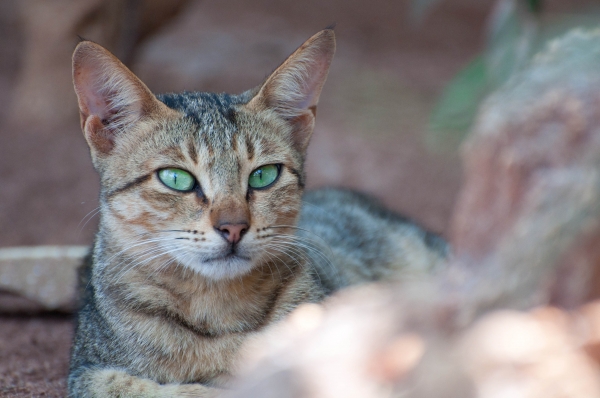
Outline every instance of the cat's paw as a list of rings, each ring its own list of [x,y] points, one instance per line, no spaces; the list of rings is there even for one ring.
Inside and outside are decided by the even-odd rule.
[[[218,397],[220,390],[208,387],[198,384],[183,384],[181,385],[170,385],[162,386],[162,396],[166,397],[197,398],[211,398]]]
[[[77,396],[106,398],[109,397],[132,398],[212,398],[218,396],[220,390],[199,384],[172,384],[162,385],[148,379],[136,377],[118,369],[94,369],[83,374],[79,383],[75,383],[72,394]]]

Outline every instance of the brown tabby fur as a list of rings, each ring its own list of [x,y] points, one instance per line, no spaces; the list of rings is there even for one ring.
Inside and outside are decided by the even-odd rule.
[[[169,94],[155,97],[142,82],[105,49],[86,40],[78,45],[73,56],[73,79],[80,106],[82,128],[101,179],[100,224],[92,255],[72,353],[68,393],[74,397],[142,397],[214,396],[231,377],[240,345],[249,337],[262,332],[303,302],[318,302],[331,292],[350,283],[378,279],[401,267],[426,268],[436,264],[445,253],[442,241],[411,223],[378,207],[366,198],[345,191],[324,191],[304,198],[318,208],[333,205],[330,216],[341,210],[357,215],[339,215],[365,232],[364,245],[372,244],[371,249],[357,253],[354,242],[338,243],[325,239],[325,247],[334,247],[328,260],[310,236],[302,236],[297,227],[302,212],[308,229],[322,230],[323,235],[344,236],[336,222],[312,220],[303,201],[305,151],[314,126],[317,101],[335,50],[334,32],[328,29],[317,33],[292,54],[259,88],[237,95],[201,93]],[[156,171],[169,167],[188,171],[198,182],[192,192],[178,192],[162,184]],[[282,165],[277,181],[263,190],[248,187],[248,175],[258,167],[270,164]],[[249,226],[241,241],[231,244],[218,230],[224,225],[237,224]],[[381,236],[373,238],[369,228],[380,231]]]

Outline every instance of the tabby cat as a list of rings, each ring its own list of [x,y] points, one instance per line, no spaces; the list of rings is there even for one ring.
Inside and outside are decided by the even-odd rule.
[[[334,32],[328,28],[311,37],[258,87],[238,95],[191,92],[155,96],[140,80],[102,46],[83,40],[73,54],[73,78],[80,109],[82,129],[101,180],[99,229],[82,285],[84,292],[73,345],[68,386],[70,397],[212,397],[231,379],[237,351],[246,338],[264,331],[303,302],[317,302],[342,286],[389,277],[400,270],[429,270],[445,256],[446,246],[441,239],[381,207],[367,197],[347,191],[327,189],[303,195],[306,148],[314,126],[317,103],[335,50]]]

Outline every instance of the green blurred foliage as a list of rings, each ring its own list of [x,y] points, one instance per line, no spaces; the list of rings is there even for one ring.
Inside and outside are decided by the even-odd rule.
[[[528,0],[527,3],[531,12],[540,13],[542,8],[542,0]]]
[[[460,143],[469,129],[477,111],[477,105],[488,92],[488,80],[486,64],[483,56],[478,56],[469,63],[446,87],[435,107],[430,117],[430,130],[437,133],[434,137],[434,142],[453,147]]]
[[[417,20],[421,20],[433,6],[442,0],[411,0],[411,16]]]
[[[526,65],[534,51],[539,33],[539,14],[541,10],[541,2],[533,0],[498,0],[489,18],[485,49],[449,82],[430,115],[429,129],[430,133],[428,141],[437,147],[455,149],[469,132],[477,113],[479,106],[486,96],[505,82],[515,73]]]
[[[446,86],[430,115],[428,142],[437,148],[448,149],[455,149],[466,136],[470,130],[480,105],[487,95],[498,88],[516,73],[524,68],[535,54],[550,40],[576,27],[587,28],[600,25],[600,10],[588,9],[566,15],[544,14],[543,0],[497,0],[491,15],[489,16],[486,43],[483,52],[466,65]],[[414,4],[421,3],[421,7],[431,3],[425,0],[413,0]]]

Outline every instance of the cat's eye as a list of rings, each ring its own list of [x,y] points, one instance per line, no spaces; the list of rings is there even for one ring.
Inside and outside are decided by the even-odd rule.
[[[280,172],[281,165],[270,164],[262,166],[254,170],[250,175],[248,181],[248,185],[252,188],[258,189],[267,187],[273,183],[277,178]]]
[[[174,168],[166,168],[158,171],[158,176],[162,183],[168,187],[175,190],[180,191],[186,192],[192,190],[196,184],[194,177],[189,173],[183,170]]]

